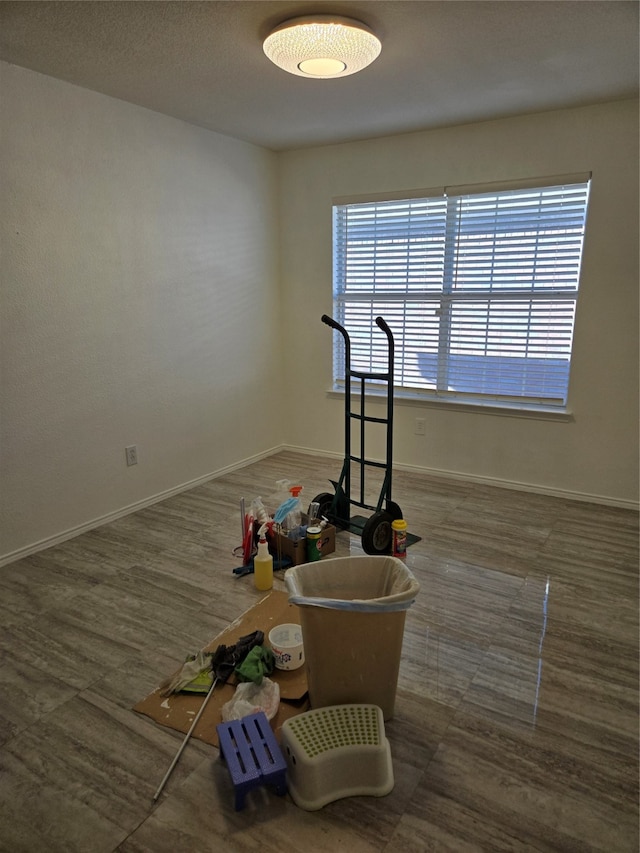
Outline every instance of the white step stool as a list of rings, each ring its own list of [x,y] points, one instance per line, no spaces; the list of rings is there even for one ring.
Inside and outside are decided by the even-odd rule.
[[[281,746],[286,761],[289,792],[294,802],[303,809],[312,811],[340,798],[363,795],[384,796],[394,788],[394,782],[390,746],[385,734],[383,714],[379,706],[363,704],[346,704],[319,708],[295,716],[285,721],[281,730]]]

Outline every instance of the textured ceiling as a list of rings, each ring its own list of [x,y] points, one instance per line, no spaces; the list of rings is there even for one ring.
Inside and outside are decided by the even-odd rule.
[[[638,96],[638,3],[633,0],[555,0],[444,1],[435,0],[346,2],[292,2],[233,0],[226,2],[0,2],[0,59],[22,66],[275,150],[346,141]],[[373,28],[384,43],[380,58],[359,74],[334,80],[312,80],[287,74],[271,64],[262,52],[262,41],[271,28],[287,18],[312,12],[340,14],[358,18]]]

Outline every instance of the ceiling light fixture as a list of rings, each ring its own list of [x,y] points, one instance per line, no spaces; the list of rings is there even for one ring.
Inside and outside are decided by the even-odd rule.
[[[290,19],[279,26],[266,38],[263,46],[264,52],[271,61],[284,70],[295,75],[323,79],[348,76],[365,68],[377,58],[381,51],[381,43],[371,30],[360,22],[349,18],[326,15]]]

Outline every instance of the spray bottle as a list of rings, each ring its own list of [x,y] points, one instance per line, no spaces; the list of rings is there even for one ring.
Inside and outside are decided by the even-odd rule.
[[[293,499],[293,505],[286,518],[283,526],[288,536],[295,540],[301,538],[302,510],[302,504],[300,494],[303,488],[301,485],[290,486],[289,490]]]
[[[271,589],[273,585],[273,558],[269,552],[266,537],[267,524],[263,524],[259,530],[258,552],[254,558],[254,580],[255,586],[258,590],[265,591]]]

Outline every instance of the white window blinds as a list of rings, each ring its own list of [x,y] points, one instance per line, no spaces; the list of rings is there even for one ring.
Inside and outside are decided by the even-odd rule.
[[[588,197],[589,180],[543,187],[458,193],[452,189],[436,197],[334,205],[334,318],[348,330],[351,340],[351,369],[367,371],[386,370],[386,341],[373,322],[381,314],[394,332],[396,348],[395,387],[411,393],[440,398],[454,397],[474,401],[523,401],[528,404],[566,407],[575,310]],[[339,387],[345,375],[344,352],[340,336],[335,336],[334,381]]]

